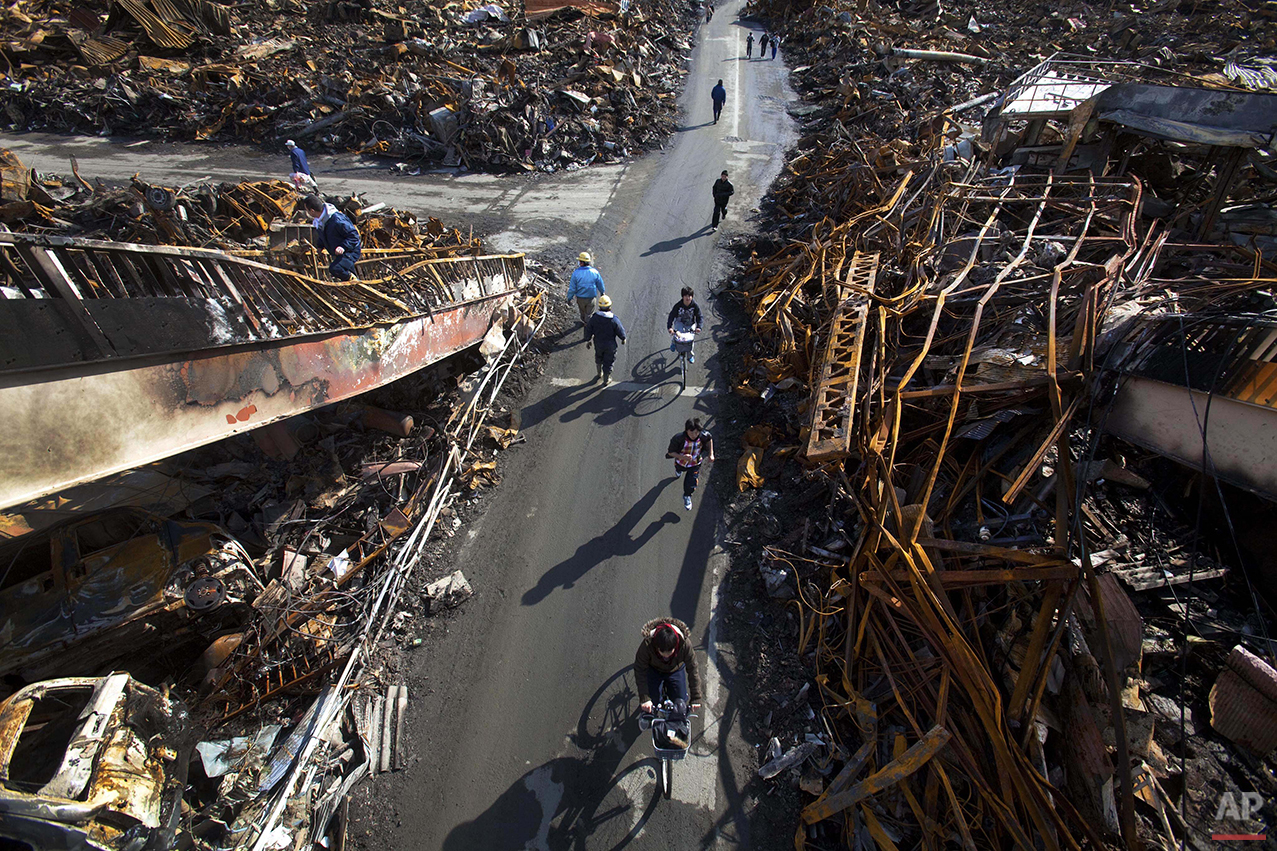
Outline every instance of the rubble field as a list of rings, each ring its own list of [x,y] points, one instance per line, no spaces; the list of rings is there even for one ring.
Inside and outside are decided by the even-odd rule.
[[[758,749],[758,777],[746,792],[761,837],[798,848],[1218,847],[1214,835],[1264,835],[1275,817],[1272,533],[1274,492],[1251,452],[1230,459],[1217,443],[1232,433],[1235,402],[1272,409],[1263,381],[1275,322],[1272,203],[1275,197],[1273,11],[1260,4],[789,3],[754,0],[746,13],[780,37],[801,102],[789,107],[803,134],[746,235],[731,243],[742,264],[717,293],[720,306],[750,328],[722,351],[734,395],[724,403],[719,438],[742,447],[735,476],[724,476],[733,562],[723,614],[737,688],[759,696],[742,708],[744,737]],[[1171,446],[1171,423],[1182,423],[1187,436]]]
[[[681,87],[697,5],[687,1],[578,0],[565,4],[481,5],[407,0],[403,2],[270,0],[261,4],[222,4],[208,0],[94,0],[88,4],[55,0],[20,0],[0,6],[0,51],[8,61],[0,76],[0,122],[6,129],[252,144],[280,151],[288,138],[307,150],[353,151],[396,159],[405,173],[441,165],[496,172],[545,171],[620,160],[660,144],[674,127],[676,93]]]

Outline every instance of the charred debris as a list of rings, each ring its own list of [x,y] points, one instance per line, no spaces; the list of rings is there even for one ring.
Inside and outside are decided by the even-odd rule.
[[[80,177],[34,174],[7,151],[0,154],[0,216],[13,231],[1,251],[4,297],[38,305],[44,299],[27,272],[32,250],[49,251],[95,317],[114,301],[164,295],[158,288],[178,288],[172,300],[199,304],[216,283],[198,270],[242,274],[221,258],[250,259],[263,290],[255,327],[274,328],[280,340],[329,314],[355,326],[448,311],[455,302],[486,305],[472,345],[404,378],[359,395],[15,508],[0,516],[0,677],[0,823],[16,847],[101,849],[341,847],[347,794],[362,778],[405,765],[405,653],[421,643],[421,617],[461,605],[472,592],[466,578],[436,557],[499,480],[500,454],[522,441],[515,402],[542,368],[546,281],[520,254],[486,259],[478,238],[357,197],[335,199],[360,228],[365,248],[359,300],[325,279],[294,189],[278,181],[174,188],[143,183],[113,189]],[[411,282],[424,273],[431,299],[414,308]]]
[[[251,143],[277,150],[291,137],[307,150],[348,151],[395,158],[406,173],[436,166],[458,166],[477,171],[548,171],[616,160],[659,145],[671,131],[697,6],[684,0],[574,0],[565,3],[471,4],[409,0],[405,2],[272,0],[247,6],[199,0],[177,2],[24,0],[0,6],[0,52],[8,62],[0,73],[0,123],[10,129],[198,141]]]
[[[1272,10],[1257,4],[788,3],[759,0],[748,9],[781,37],[802,102],[790,107],[803,135],[759,213],[761,235],[735,241],[742,265],[724,292],[748,314],[753,333],[734,347],[733,390],[745,423],[735,502],[737,558],[757,558],[756,582],[775,602],[727,613],[749,645],[740,662],[761,672],[752,734],[760,749],[759,784],[800,813],[795,848],[1216,848],[1212,835],[1266,835],[1276,815],[1272,553],[1275,332],[1273,199],[1277,198]]]

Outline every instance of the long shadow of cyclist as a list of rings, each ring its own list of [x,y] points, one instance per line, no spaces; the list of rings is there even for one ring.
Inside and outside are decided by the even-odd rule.
[[[586,704],[570,741],[580,755],[559,757],[528,771],[476,818],[453,829],[443,844],[444,851],[523,851],[527,849],[624,849],[638,837],[659,805],[692,809],[690,804],[662,800],[655,786],[656,759],[640,759],[620,769],[640,733],[637,722],[638,702],[631,665],[624,666],[605,681]]]

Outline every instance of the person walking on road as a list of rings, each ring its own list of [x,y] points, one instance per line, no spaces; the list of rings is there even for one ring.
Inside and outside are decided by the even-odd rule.
[[[770,44],[771,48],[771,59],[774,60],[777,56],[779,37],[772,33]]]
[[[748,59],[752,57],[752,51],[754,40],[752,32],[747,36],[746,45],[746,58]]]
[[[760,58],[765,59],[768,50],[769,40],[769,35],[765,30],[760,39]]]
[[[715,460],[713,440],[709,432],[702,429],[700,418],[686,420],[684,430],[671,438],[665,457],[674,459],[675,469],[675,477],[683,476],[684,509],[690,511],[692,508],[692,496],[696,490],[701,464],[706,461],[711,463]]]
[[[712,230],[717,231],[720,219],[725,220],[727,202],[734,193],[734,188],[728,179],[728,173],[725,169],[718,180],[713,184],[712,191],[714,203],[714,209],[712,219]]]
[[[653,712],[653,702],[663,695],[675,703],[675,711],[671,720],[678,726],[685,722],[686,711],[698,709],[702,700],[702,690],[697,660],[690,636],[690,628],[681,620],[670,617],[653,619],[644,624],[641,631],[643,640],[635,654],[634,671],[641,712],[649,714]],[[688,733],[685,729],[681,729],[670,737],[670,742],[676,747],[686,748],[689,742],[676,736]]]
[[[596,311],[598,297],[605,294],[604,282],[601,275],[592,265],[592,258],[589,252],[582,251],[578,256],[579,266],[572,274],[567,295],[567,303],[571,304],[575,297],[583,326]]]
[[[706,23],[709,23],[712,19],[714,11],[714,7],[712,2],[706,2],[705,7],[705,17]]]
[[[290,178],[298,189],[308,189],[312,192],[318,193],[317,183],[312,174],[304,151],[291,139],[285,142],[290,154],[291,168]]]
[[[327,250],[332,258],[329,267],[330,273],[339,281],[353,280],[356,263],[361,259],[362,243],[358,230],[351,220],[333,205],[326,203],[319,195],[308,195],[303,202],[306,210],[314,216],[313,223],[317,245],[322,249]]]
[[[726,98],[726,92],[721,78],[717,83],[712,90],[711,94],[713,106],[713,114],[714,124],[718,123]]]
[[[612,300],[606,294],[598,297],[598,311],[593,314],[588,321],[585,328],[586,348],[595,347],[596,379],[602,378],[602,386],[606,387],[610,383],[618,342],[626,344],[626,332],[620,321],[611,311]]]

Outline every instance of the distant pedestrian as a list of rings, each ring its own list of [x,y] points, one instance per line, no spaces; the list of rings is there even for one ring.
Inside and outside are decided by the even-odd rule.
[[[769,44],[769,36],[767,32],[764,32],[761,37],[760,42],[760,58],[766,58]]]
[[[320,248],[328,251],[332,259],[328,270],[337,280],[346,281],[353,279],[356,263],[361,259],[362,243],[358,230],[350,219],[333,205],[327,203],[317,195],[308,195],[304,201],[305,208],[314,216],[313,223],[317,243]]]
[[[747,36],[746,47],[746,55],[747,59],[752,58],[752,50],[754,39],[752,32]]]
[[[713,111],[714,123],[718,123],[720,115],[726,99],[726,94],[722,79],[719,79],[716,85],[712,90],[711,94],[713,105]]]
[[[725,169],[718,180],[713,184],[712,191],[714,203],[714,209],[712,219],[712,229],[717,231],[720,219],[725,220],[727,202],[734,193],[734,187],[728,179],[728,173]]]
[[[774,33],[771,37],[771,59],[775,60],[777,54],[779,39]]]
[[[285,143],[290,153],[291,167],[290,179],[298,189],[307,190],[314,193],[318,193],[317,183],[312,174],[304,150],[297,146],[293,140],[289,140]]]
[[[566,300],[570,304],[575,297],[583,326],[596,311],[598,297],[605,294],[604,282],[599,272],[591,266],[592,260],[590,253],[582,251],[579,255],[579,266],[572,274]]]
[[[705,15],[706,23],[709,23],[712,19],[714,11],[714,7],[712,2],[706,2],[705,7]]]
[[[593,314],[587,322],[585,329],[586,345],[589,349],[593,343],[595,352],[596,372],[596,379],[602,378],[602,386],[606,387],[610,383],[618,342],[625,344],[627,335],[623,326],[611,311],[612,302],[609,296],[605,295],[598,298],[598,311]]]

